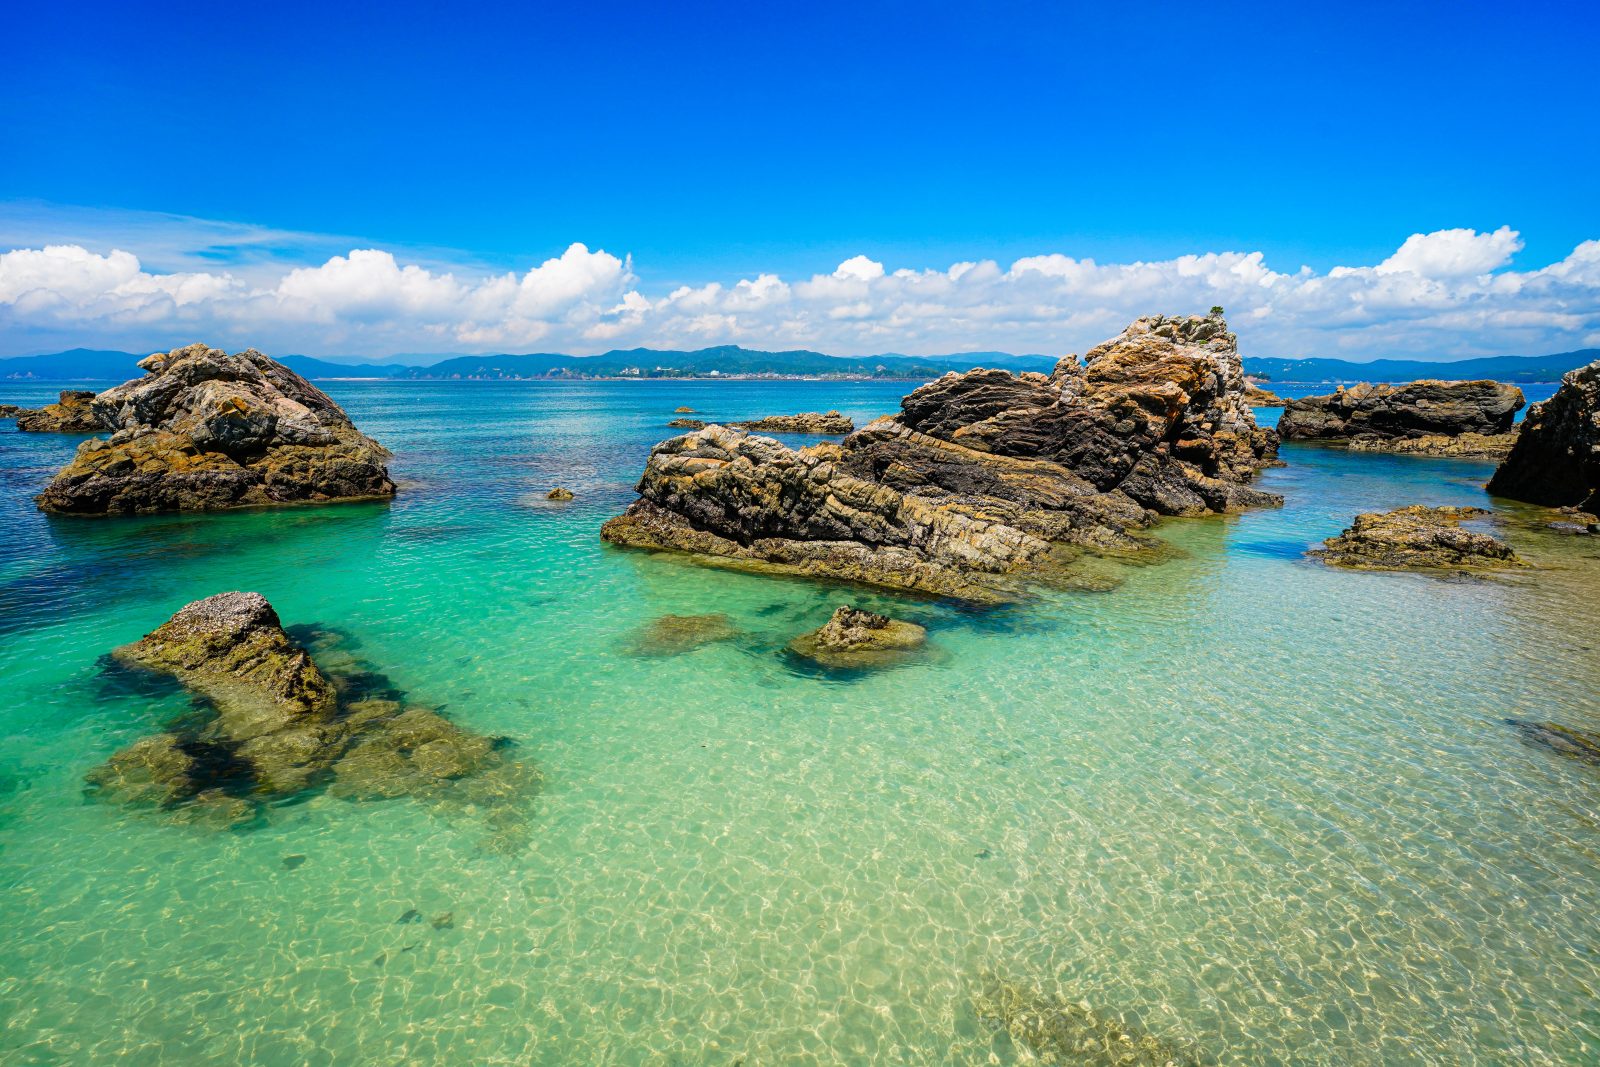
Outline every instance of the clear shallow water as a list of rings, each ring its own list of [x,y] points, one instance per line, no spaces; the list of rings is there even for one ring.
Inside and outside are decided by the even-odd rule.
[[[974,1007],[999,981],[1090,1006],[1217,1063],[1582,1063],[1600,1060],[1600,771],[1525,745],[1501,720],[1532,717],[1599,729],[1600,544],[1509,524],[1504,531],[1541,569],[1506,581],[1456,583],[1325,570],[1300,554],[1361,511],[1413,503],[1481,503],[1488,465],[1290,446],[1264,483],[1289,498],[1284,510],[1163,525],[1180,558],[1126,572],[1122,587],[992,612],[713,570],[601,546],[597,525],[626,504],[646,453],[679,403],[720,419],[836,406],[859,420],[895,409],[902,383],[330,383],[329,392],[391,448],[404,492],[395,502],[182,518],[47,521],[27,498],[70,453],[77,439],[0,432],[0,882],[0,1063],[1012,1063],[1031,1057]],[[532,843],[508,852],[472,816],[404,801],[358,805],[316,796],[241,834],[180,828],[82,798],[82,773],[183,707],[106,688],[95,660],[198,597],[233,587],[264,592],[288,622],[339,626],[404,689],[479,731],[512,735],[545,779],[528,801]],[[881,674],[831,677],[795,669],[780,648],[846,599],[926,623],[935,649],[926,659]],[[728,613],[743,636],[678,655],[638,655],[639,629],[663,614]],[[0,398],[33,403],[55,387],[26,385]],[[557,483],[578,493],[566,506],[539,499]],[[409,908],[454,925],[397,924]]]

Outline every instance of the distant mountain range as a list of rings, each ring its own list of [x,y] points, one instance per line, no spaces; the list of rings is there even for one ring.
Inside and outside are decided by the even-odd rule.
[[[980,352],[921,357],[893,353],[869,356],[838,357],[807,350],[768,352],[728,345],[691,351],[638,348],[585,356],[545,353],[453,356],[425,366],[337,361],[301,355],[283,355],[280,361],[311,379],[514,380],[614,378],[817,377],[899,379],[925,379],[978,366],[1049,372],[1056,357]],[[1489,357],[1450,362],[1384,360],[1362,363],[1331,359],[1246,358],[1245,369],[1252,376],[1280,383],[1351,383],[1359,381],[1409,381],[1421,378],[1470,379],[1486,378],[1515,383],[1556,382],[1569,370],[1600,359],[1600,348],[1534,357]],[[123,381],[141,374],[135,364],[144,354],[79,348],[52,354],[0,359],[0,379]]]

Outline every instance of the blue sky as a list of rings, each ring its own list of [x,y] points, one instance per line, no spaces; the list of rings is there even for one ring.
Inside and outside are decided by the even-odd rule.
[[[653,302],[677,289],[777,276],[790,285],[828,275],[857,255],[894,270],[948,271],[954,263],[1059,255],[1106,265],[1169,261],[1188,255],[1257,252],[1276,275],[1379,265],[1415,233],[1514,230],[1519,248],[1489,271],[1530,271],[1557,263],[1600,234],[1600,80],[1593,72],[1600,18],[1584,4],[1103,5],[1099,4],[606,5],[467,7],[388,5],[27,5],[10,13],[0,59],[0,251],[69,243],[101,256],[124,249],[149,273],[210,269],[276,292],[263,265],[312,266],[362,248],[465,282],[537,267],[579,243],[620,260],[614,289],[591,295],[601,318],[630,290]],[[463,329],[459,317],[385,331],[349,318],[282,336],[307,348],[458,350],[477,346],[599,348],[609,341],[684,343],[687,327],[644,313],[634,328],[608,334],[544,319],[550,328]],[[761,316],[704,338],[759,343],[759,334],[844,348],[1074,347],[1121,303],[1046,329],[985,328],[969,314],[920,331],[806,330]],[[1581,287],[1551,305],[1567,318],[1486,339],[1435,329],[1327,337],[1273,321],[1272,343],[1320,355],[1461,354],[1522,343],[1576,347],[1600,329]],[[252,322],[246,315],[184,314],[182,300],[162,319],[149,307],[86,332],[106,340]],[[13,297],[5,326],[41,343],[67,334]]]

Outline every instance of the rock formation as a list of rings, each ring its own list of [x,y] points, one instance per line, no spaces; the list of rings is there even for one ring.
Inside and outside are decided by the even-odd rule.
[[[232,356],[199,344],[141,360],[147,375],[94,396],[90,406],[101,428],[114,431],[108,439],[89,440],[36,500],[41,509],[54,512],[96,514],[191,510],[391,496],[396,490],[383,463],[390,453],[359,431],[331,399],[296,373],[252,349]]]
[[[1483,434],[1468,432],[1457,435],[1428,434],[1416,437],[1384,437],[1374,434],[1362,434],[1349,439],[1347,447],[1351,451],[1366,451],[1444,457],[1499,459],[1510,453],[1519,434],[1514,430],[1501,434]]]
[[[1533,406],[1525,419],[1516,443],[1487,486],[1491,494],[1551,507],[1572,506],[1591,512],[1600,511],[1600,360],[1566,374],[1558,391],[1550,399]]]
[[[326,784],[331,794],[355,799],[435,794],[453,782],[503,765],[497,740],[466,732],[427,707],[411,706],[368,691],[365,673],[330,680],[287,634],[269,603],[257,593],[225,592],[190,604],[142,640],[114,651],[113,660],[127,667],[171,676],[205,702],[211,715],[202,724],[188,720],[120,751],[86,776],[92,791],[110,800],[169,809],[192,806],[230,822],[256,816],[256,805]]]
[[[1276,428],[1283,440],[1362,440],[1363,451],[1391,450],[1433,454],[1452,454],[1449,442],[1435,440],[1471,434],[1494,438],[1511,433],[1515,414],[1525,403],[1521,389],[1490,380],[1455,382],[1423,380],[1397,386],[1362,384],[1349,388],[1340,387],[1332,394],[1289,400]],[[1509,440],[1486,443],[1487,448],[1509,448]]]
[[[14,413],[19,431],[58,433],[97,433],[105,430],[91,404],[97,394],[88,390],[61,390],[57,403],[33,410],[15,409]]]
[[[546,499],[551,501],[564,502],[573,500],[575,496],[570,490],[563,487],[558,487],[549,491],[546,495]]]
[[[927,631],[921,626],[848,606],[840,606],[822,627],[794,639],[788,646],[789,650],[827,667],[840,668],[861,668],[890,665],[925,643]]]
[[[1284,399],[1272,392],[1257,385],[1253,382],[1246,382],[1245,402],[1253,408],[1260,407],[1280,407],[1286,405]]]
[[[1494,569],[1524,565],[1509,546],[1492,536],[1460,528],[1461,521],[1490,515],[1486,510],[1472,507],[1431,507],[1415,505],[1384,513],[1360,514],[1340,536],[1325,541],[1323,547],[1313,551],[1327,564],[1351,568],[1381,570],[1433,570]]]
[[[704,428],[707,424],[701,420],[685,418],[678,418],[670,421],[666,424],[669,428],[686,429],[691,429],[696,430]]]
[[[685,551],[722,565],[840,579],[979,601],[1014,599],[1026,582],[1058,570],[1057,544],[1113,552],[1139,551],[1152,543],[1140,531],[1161,515],[1195,515],[1282,503],[1281,499],[1246,484],[1276,453],[1276,434],[1257,426],[1243,397],[1244,382],[1234,338],[1220,317],[1141,318],[1122,335],[1091,350],[1083,363],[1064,359],[1051,376],[982,369],[948,375],[905,396],[900,415],[875,421],[838,443],[790,449],[766,438],[715,425],[656,445],[638,487],[640,499],[601,530],[606,540],[626,546]]]
[[[855,428],[852,420],[835,410],[824,413],[809,412],[792,415],[770,416],[754,420],[732,423],[734,427],[754,432],[827,435],[850,433]]]
[[[696,410],[688,406],[680,406],[674,409],[674,414],[694,414]]]
[[[26,410],[17,405],[9,404],[0,404],[0,419],[9,418],[14,418]]]

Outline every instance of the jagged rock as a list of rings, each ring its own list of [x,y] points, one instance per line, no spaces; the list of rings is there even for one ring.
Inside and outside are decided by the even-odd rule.
[[[569,490],[563,487],[556,487],[546,494],[546,499],[553,501],[570,501],[574,499],[574,494]]]
[[[728,615],[720,613],[695,615],[667,614],[654,619],[634,637],[632,644],[634,653],[646,656],[663,656],[684,653],[705,645],[730,640],[738,636],[740,632]]]
[[[670,428],[687,429],[697,430],[703,428],[707,425],[704,421],[695,419],[680,418],[669,421],[666,425]]]
[[[7,418],[13,418],[26,410],[18,405],[8,404],[0,404],[0,419]]]
[[[1382,570],[1433,569],[1495,569],[1525,565],[1507,544],[1489,535],[1460,528],[1461,521],[1490,515],[1483,509],[1471,507],[1431,507],[1415,505],[1384,513],[1367,513],[1356,516],[1353,526],[1314,551],[1327,564],[1352,568]]]
[[[1263,407],[1281,407],[1285,405],[1286,401],[1278,395],[1251,382],[1246,382],[1245,400],[1252,408]]]
[[[1350,438],[1347,446],[1350,451],[1364,451],[1444,457],[1479,458],[1503,458],[1511,451],[1519,434],[1514,431],[1501,434],[1483,434],[1468,432],[1457,435],[1430,434],[1416,437],[1386,437],[1375,434],[1363,434]]]
[[[1489,380],[1454,382],[1423,380],[1397,386],[1365,383],[1349,388],[1340,387],[1332,394],[1289,400],[1276,429],[1284,440],[1345,440],[1361,436],[1369,437],[1365,450],[1376,450],[1379,440],[1458,436],[1462,434],[1501,435],[1511,431],[1515,414],[1526,403],[1520,388]]]
[[[126,747],[86,776],[92,791],[108,800],[186,812],[193,821],[234,825],[254,815],[256,805],[327,783],[330,794],[355,799],[432,794],[451,781],[494,768],[500,762],[495,741],[461,729],[431,710],[368,694],[376,686],[359,670],[329,679],[285,631],[270,604],[257,593],[228,592],[188,604],[152,634],[111,654],[122,665],[171,675],[206,702],[212,715],[201,723],[190,720]]]
[[[45,511],[93,514],[201,510],[245,506],[392,496],[395,488],[383,463],[390,453],[358,431],[335,402],[294,372],[252,349],[232,356],[199,344],[141,360],[147,375],[93,397],[91,406],[99,427],[114,431],[109,439],[89,440],[36,500]]]
[[[891,664],[926,643],[926,630],[921,626],[847,606],[840,606],[822,627],[794,639],[788,646],[790,650],[827,667],[850,668],[881,666]]]
[[[1516,444],[1487,485],[1492,494],[1551,507],[1574,506],[1590,512],[1600,510],[1600,360],[1565,374],[1560,388],[1550,399],[1534,405],[1524,419]]]
[[[809,412],[792,415],[770,416],[754,420],[732,423],[735,427],[753,432],[829,435],[850,433],[854,428],[853,421],[834,409],[824,413]]]
[[[1079,361],[1065,358],[1051,376],[986,369],[948,375],[905,396],[899,416],[877,420],[838,443],[790,449],[770,439],[715,425],[656,445],[637,488],[641,499],[601,529],[605,540],[634,547],[686,551],[723,565],[847,580],[986,602],[1016,598],[1025,582],[1056,570],[1055,543],[1102,551],[1138,552],[1151,544],[1141,532],[1158,514],[1191,515],[1282,503],[1246,483],[1275,456],[1276,434],[1257,426],[1243,398],[1244,381],[1233,336],[1220,317],[1141,319]]]
[[[75,433],[98,433],[105,429],[91,403],[97,395],[91,390],[62,390],[58,402],[39,409],[14,409],[18,430],[28,432]]]
[[[685,406],[680,406],[674,409],[674,414],[694,414],[696,410],[691,407]]]
[[[1577,730],[1552,722],[1540,722],[1512,719],[1506,719],[1506,723],[1516,728],[1526,740],[1552,750],[1562,755],[1600,766],[1600,734]]]

